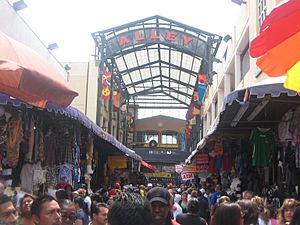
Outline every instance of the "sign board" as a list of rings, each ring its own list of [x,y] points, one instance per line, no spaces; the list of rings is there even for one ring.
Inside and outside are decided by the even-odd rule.
[[[197,167],[193,165],[184,165],[182,171],[185,172],[198,172]]]
[[[171,175],[171,173],[163,172],[158,172],[154,173],[146,173],[144,174],[148,177],[158,177],[169,178],[173,177]]]
[[[181,165],[175,165],[175,169],[176,173],[180,174],[183,170],[183,166]]]
[[[194,179],[194,174],[191,172],[183,172],[181,175],[182,180],[185,181]]]
[[[122,169],[127,168],[127,157],[125,156],[108,156],[108,167],[112,169]]]

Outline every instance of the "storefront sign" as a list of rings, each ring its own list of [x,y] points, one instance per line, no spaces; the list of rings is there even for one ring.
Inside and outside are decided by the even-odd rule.
[[[183,181],[191,180],[194,179],[194,174],[190,172],[185,172],[181,174],[181,177]]]
[[[108,156],[108,167],[112,169],[122,169],[127,168],[127,157],[125,156]]]
[[[176,173],[180,174],[183,170],[183,166],[181,165],[175,165],[175,169]]]
[[[197,167],[192,165],[184,165],[183,168],[183,172],[198,172]]]
[[[169,44],[178,45],[182,48],[185,48],[195,53],[202,58],[206,58],[206,50],[207,50],[205,41],[193,36],[190,34],[181,31],[164,28],[153,29],[149,28],[150,29],[141,29],[133,31],[129,31],[118,35],[108,40],[109,49],[112,53],[120,51],[120,50],[128,47],[135,46],[140,44],[163,43]]]
[[[148,177],[157,177],[166,178],[170,178],[171,177],[171,173],[163,172],[158,172],[154,173],[146,173],[144,174]]]

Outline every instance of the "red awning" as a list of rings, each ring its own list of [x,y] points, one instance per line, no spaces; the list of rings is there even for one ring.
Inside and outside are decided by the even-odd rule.
[[[141,164],[146,167],[154,171],[158,170],[157,169],[156,167],[148,163],[143,160],[141,160]]]

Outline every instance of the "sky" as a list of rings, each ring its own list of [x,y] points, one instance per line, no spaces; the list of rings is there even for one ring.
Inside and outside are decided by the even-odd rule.
[[[235,22],[240,11],[241,7],[231,2],[231,0],[187,0],[185,1],[173,0],[76,0],[24,0],[29,7],[18,12],[46,46],[55,42],[58,44],[59,48],[52,51],[54,55],[59,61],[64,62],[72,61],[75,62],[92,60],[95,46],[92,38],[91,33],[103,30],[137,20],[156,15],[162,16],[206,31],[224,36],[232,31]],[[8,0],[12,3],[17,0]]]
[[[52,54],[61,62],[82,62],[92,60],[95,46],[91,33],[103,30],[148,17],[158,15],[183,23],[196,28],[223,36],[233,31],[233,27],[242,7],[233,3],[229,0],[187,0],[183,1],[175,0],[76,0],[24,0],[28,7],[18,12],[25,21],[32,29],[46,46],[56,42],[60,48],[52,50]],[[185,113],[179,112],[177,116],[172,112],[172,116],[182,118]],[[166,114],[159,109],[158,112],[153,112],[151,115]],[[222,44],[218,55],[223,56]],[[17,0],[9,0],[10,4]]]

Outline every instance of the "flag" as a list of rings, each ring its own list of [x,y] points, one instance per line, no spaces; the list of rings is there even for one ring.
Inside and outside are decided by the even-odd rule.
[[[206,92],[206,74],[199,74],[198,77],[198,103],[202,104],[201,103],[205,100],[204,99]]]
[[[113,111],[116,112],[119,110],[121,102],[121,95],[119,90],[115,90],[117,91],[113,91]]]
[[[108,100],[110,99],[111,89],[110,91],[111,83],[111,77],[112,73],[110,72],[103,72],[102,79],[102,99],[104,100]]]

